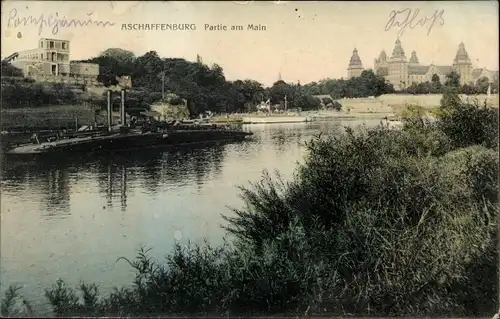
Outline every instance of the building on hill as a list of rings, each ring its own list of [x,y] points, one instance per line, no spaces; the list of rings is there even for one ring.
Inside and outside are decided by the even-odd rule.
[[[433,75],[437,75],[443,85],[446,80],[446,76],[453,71],[457,72],[460,76],[461,85],[466,84],[476,84],[478,80],[485,77],[492,83],[498,80],[498,71],[492,71],[485,68],[474,68],[463,43],[460,44],[452,65],[424,65],[420,64],[416,51],[412,51],[409,61],[406,56],[400,40],[396,40],[390,59],[384,50],[380,53],[379,57],[374,60],[374,70],[376,74],[382,76],[398,90],[402,90],[408,87],[414,83],[431,82]],[[361,65],[357,50],[355,48],[352,59],[353,64]],[[352,75],[352,67],[350,62],[348,70]],[[359,59],[359,63],[355,62]]]
[[[38,47],[35,49],[26,50],[14,53],[9,56],[4,60],[22,71],[25,77],[33,78],[37,81],[58,82],[80,84],[87,84],[89,85],[96,84],[99,73],[99,64],[89,63],[72,62],[70,59],[70,41],[58,39],[41,38],[38,43]]]
[[[362,73],[364,69],[362,65],[362,63],[360,57],[359,57],[357,49],[355,48],[351,57],[350,60],[347,70],[348,70],[348,78],[359,77]]]

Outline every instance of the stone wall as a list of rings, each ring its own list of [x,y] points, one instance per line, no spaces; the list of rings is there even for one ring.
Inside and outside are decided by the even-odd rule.
[[[90,63],[72,62],[71,64],[70,62],[70,74],[75,75],[77,75],[85,77],[97,77],[99,74],[99,66],[98,64]]]
[[[421,95],[403,94],[388,94],[377,97],[342,99],[336,100],[342,104],[344,110],[350,109],[353,112],[370,112],[377,111],[379,112],[403,107],[408,104],[419,105],[423,107],[430,108],[438,107],[442,98],[442,94],[425,94]],[[473,102],[476,101],[481,104],[486,100],[491,104],[498,107],[499,105],[499,98],[498,94],[494,94],[489,98],[485,95],[477,95],[473,96],[461,95],[463,101]]]
[[[33,79],[37,82],[57,83],[61,83],[79,85],[95,86],[99,85],[99,84],[95,76],[89,77],[67,76],[50,76],[36,75],[29,77]]]

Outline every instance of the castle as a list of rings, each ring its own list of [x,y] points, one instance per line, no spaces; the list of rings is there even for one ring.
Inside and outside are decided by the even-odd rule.
[[[409,61],[408,61],[399,39],[396,42],[390,58],[388,58],[384,50],[380,54],[378,58],[374,62],[374,70],[376,74],[382,76],[398,90],[404,90],[412,84],[426,82],[432,80],[433,75],[437,75],[443,85],[447,75],[453,71],[457,72],[460,76],[461,85],[466,84],[474,84],[481,78],[486,77],[490,83],[498,80],[498,71],[491,71],[484,68],[474,68],[463,43],[460,43],[456,56],[451,66],[427,65],[421,65],[417,57],[416,51],[412,52]],[[347,69],[349,78],[360,76],[364,69],[357,49],[354,49]]]

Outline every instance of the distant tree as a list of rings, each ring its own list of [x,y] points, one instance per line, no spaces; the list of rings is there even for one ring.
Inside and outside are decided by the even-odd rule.
[[[467,84],[464,84],[461,88],[461,92],[462,94],[471,95],[477,94],[477,88],[475,86]]]
[[[445,86],[455,88],[460,88],[460,76],[457,72],[453,71],[452,72],[446,75],[446,77]]]
[[[490,83],[489,79],[487,77],[483,77],[479,79],[478,79],[476,83],[476,89],[478,94],[486,94]]]
[[[432,79],[431,77],[431,82],[437,84],[437,83],[441,83],[440,80],[439,76],[437,74],[433,74]]]
[[[437,74],[433,74],[433,75],[431,79],[431,93],[441,93],[442,91],[442,85],[439,77]]]
[[[408,93],[413,94],[417,94],[419,90],[418,84],[414,82],[406,89],[407,94]]]
[[[417,93],[420,94],[427,94],[431,93],[432,89],[432,84],[429,82],[422,82],[418,84],[418,89]]]
[[[22,70],[17,68],[13,66],[9,63],[5,61],[1,61],[1,75],[4,76],[17,77],[21,77],[24,75],[23,74]]]
[[[119,62],[121,65],[132,64],[136,58],[134,53],[130,51],[118,48],[109,48],[102,52],[99,56],[102,57],[107,57],[111,58]]]

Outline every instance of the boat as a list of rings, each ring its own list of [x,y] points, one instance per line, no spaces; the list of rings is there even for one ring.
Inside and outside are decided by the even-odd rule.
[[[93,153],[107,151],[116,151],[171,146],[187,144],[223,141],[239,141],[244,140],[246,136],[252,135],[252,133],[236,130],[216,128],[212,129],[176,129],[172,130],[164,130],[157,132],[133,130],[126,132],[116,132],[108,134],[97,134],[88,136],[64,138],[50,141],[39,141],[36,135],[32,138],[36,141],[22,145],[19,145],[7,151],[6,155],[29,155],[53,153]]]
[[[42,137],[35,133],[28,143],[21,144],[8,149],[4,154],[9,155],[30,155],[70,153],[77,154],[85,154],[101,152],[110,152],[148,148],[154,148],[190,144],[224,141],[240,141],[254,134],[224,125],[211,124],[207,125],[199,124],[184,124],[177,122],[170,123],[157,121],[153,118],[149,119],[147,123],[141,127],[136,128],[134,123],[125,126],[125,111],[124,100],[122,100],[121,112],[121,125],[112,126],[112,117],[108,115],[108,125],[101,128],[88,131],[57,134]],[[110,99],[108,99],[108,114],[111,114]]]

